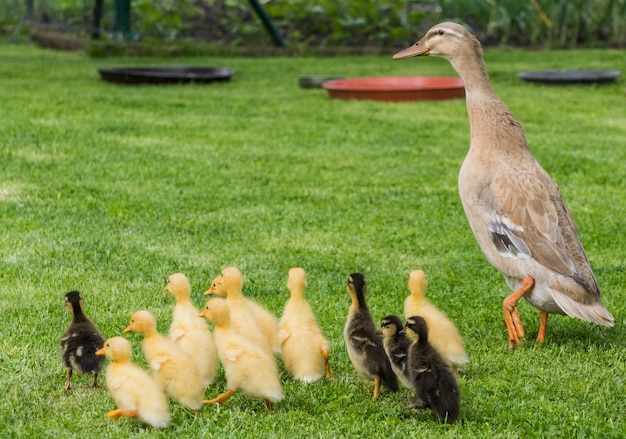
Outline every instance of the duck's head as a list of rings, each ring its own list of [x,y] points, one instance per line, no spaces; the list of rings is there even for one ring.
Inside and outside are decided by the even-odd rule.
[[[353,303],[356,303],[360,306],[365,307],[365,296],[367,287],[363,273],[357,273],[349,274],[347,286],[347,290],[353,301]]]
[[[405,333],[403,323],[399,317],[395,315],[388,315],[381,320],[381,332],[384,337],[393,337],[399,334],[401,335]]]
[[[236,293],[241,293],[243,286],[243,276],[240,270],[235,267],[227,267],[222,270],[222,276],[221,285],[225,292],[225,297],[227,297],[231,292]]]
[[[408,287],[411,295],[421,297],[425,296],[425,291],[427,287],[427,280],[425,274],[422,270],[414,270],[409,273]]]
[[[211,287],[203,294],[206,295],[216,295],[221,297],[225,297],[226,296],[226,292],[224,288],[223,287],[222,278],[223,278],[222,274],[220,274],[211,281]]]
[[[84,306],[83,299],[79,291],[73,291],[69,292],[65,294],[65,308],[69,313],[74,314],[79,310],[83,310]]]
[[[416,341],[423,340],[427,340],[428,336],[428,328],[425,320],[420,316],[413,316],[408,318],[405,324],[405,328],[407,335],[411,338]]]
[[[476,50],[480,50],[480,44],[476,38],[464,27],[456,23],[450,22],[443,22],[432,27],[426,34],[426,35],[413,45],[395,54],[392,59],[403,59],[418,56],[437,56],[449,59],[467,53],[469,48]]]
[[[298,294],[302,295],[307,286],[306,274],[303,268],[295,267],[297,268],[291,268],[288,273],[287,287],[292,294]]]
[[[229,310],[227,302],[222,298],[212,298],[207,301],[202,311],[198,315],[199,317],[203,317],[215,324],[215,325],[220,326],[225,325],[229,320]]]
[[[131,332],[135,332],[146,335],[146,334],[151,332],[156,331],[156,321],[153,315],[149,312],[144,310],[140,310],[131,315],[129,326],[123,330],[126,333]]]
[[[99,350],[94,353],[100,356],[105,356],[114,362],[119,361],[128,361],[131,356],[131,346],[128,340],[122,337],[113,337],[106,340],[103,347]]]
[[[163,289],[177,298],[185,298],[190,296],[191,289],[189,281],[185,275],[181,273],[176,273],[169,276],[167,286]]]

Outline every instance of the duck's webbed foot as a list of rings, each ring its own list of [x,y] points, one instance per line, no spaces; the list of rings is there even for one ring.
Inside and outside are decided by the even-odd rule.
[[[526,276],[522,279],[522,283],[518,290],[504,299],[503,304],[503,314],[509,337],[509,348],[514,348],[519,344],[520,339],[524,337],[524,330],[521,322],[517,305],[518,301],[526,294],[530,292],[534,286],[534,279],[530,276]]]

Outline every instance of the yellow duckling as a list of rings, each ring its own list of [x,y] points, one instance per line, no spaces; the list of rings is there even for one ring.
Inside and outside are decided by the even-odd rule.
[[[458,366],[468,363],[469,359],[465,351],[462,338],[458,330],[452,321],[441,311],[425,297],[425,291],[427,286],[427,282],[425,274],[422,270],[414,270],[410,272],[408,284],[410,295],[405,299],[404,306],[404,315],[406,319],[415,316],[420,316],[424,318],[428,327],[429,334],[428,339],[430,343],[452,367],[454,373],[458,373]]]
[[[190,297],[191,291],[190,283],[185,275],[180,273],[170,275],[165,289],[177,300],[173,313],[173,318],[168,334],[170,339],[176,342],[180,348],[190,356],[200,371],[204,387],[213,383],[216,374],[218,359],[213,337],[204,319],[198,317],[198,311],[191,301]]]
[[[123,417],[134,418],[156,428],[166,428],[171,418],[166,396],[153,379],[142,369],[131,362],[131,347],[129,342],[121,337],[114,337],[105,341],[104,345],[95,355],[105,356],[112,361],[106,372],[106,385],[119,409],[107,412],[107,418],[116,419]]]
[[[223,270],[221,274],[212,281],[211,288],[205,292],[205,296],[212,294],[226,298],[228,302],[233,322],[245,336],[254,338],[267,345],[276,354],[280,354],[280,348],[277,337],[278,333],[278,319],[266,309],[253,300],[244,296],[242,292],[243,286],[243,277],[239,269],[232,267],[228,267]]]
[[[267,412],[271,411],[271,404],[282,400],[284,396],[275,359],[268,350],[258,346],[251,340],[240,333],[232,324],[227,300],[216,298],[208,300],[204,309],[199,315],[206,318],[215,324],[214,337],[219,357],[224,369],[227,382],[227,391],[213,399],[204,401],[206,403],[218,404],[224,402],[234,394],[239,391],[250,397],[260,398],[264,400]]]
[[[200,373],[197,367],[189,355],[184,352],[177,344],[157,331],[155,318],[147,311],[141,310],[134,313],[131,317],[129,326],[123,332],[136,332],[143,335],[142,350],[153,372],[153,376],[158,385],[171,397],[192,410],[198,410],[202,405],[204,389]]]
[[[280,320],[278,337],[285,367],[295,378],[305,382],[313,382],[319,380],[326,371],[326,377],[331,379],[332,375],[329,364],[329,342],[323,335],[317,323],[314,313],[304,297],[304,291],[307,286],[306,274],[302,268],[291,268],[288,274],[287,286],[291,294],[290,298],[286,303]]]

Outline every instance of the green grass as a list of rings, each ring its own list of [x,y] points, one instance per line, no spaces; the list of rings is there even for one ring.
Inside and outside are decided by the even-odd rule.
[[[624,238],[626,211],[626,120],[623,76],[615,85],[547,87],[523,83],[516,77],[519,71],[558,68],[605,68],[626,71],[626,60],[620,51],[531,52],[518,50],[488,50],[486,58],[494,87],[525,126],[532,151],[563,189],[603,293],[603,302],[615,314],[616,327],[608,329],[558,315],[550,320],[546,345],[537,345],[538,313],[524,302],[520,307],[528,338],[518,349],[509,352],[500,303],[508,291],[502,278],[484,259],[466,222],[457,194],[456,177],[470,140],[464,101],[401,104],[330,100],[324,91],[298,89],[298,75],[454,75],[446,61],[434,59],[393,60],[389,57],[287,58],[91,59],[81,54],[46,51],[28,46],[0,45],[0,221],[0,389],[0,436],[58,438],[88,434],[98,437],[224,437],[621,437],[626,428],[624,317],[626,306]],[[57,343],[69,320],[62,303],[65,291],[82,290],[87,312],[108,336],[120,335],[131,313],[144,307],[156,315],[160,331],[166,332],[174,303],[163,289],[168,275],[181,270],[191,279],[194,302],[200,307],[211,279],[226,265],[237,265],[245,275],[244,292],[279,315],[287,298],[286,278],[289,267],[304,266],[310,279],[307,295],[332,346],[333,379],[305,386],[282,374],[287,398],[266,416],[262,402],[237,395],[225,405],[191,413],[173,402],[171,427],[160,433],[128,420],[113,423],[103,415],[115,406],[107,391],[79,388],[90,378],[76,377],[72,394],[63,393],[64,372]],[[452,426],[437,425],[431,412],[404,411],[407,390],[370,401],[372,385],[356,375],[344,349],[342,333],[349,300],[344,288],[348,273],[361,270],[369,282],[369,305],[377,319],[388,313],[401,313],[409,270],[422,267],[429,279],[429,296],[458,324],[471,359],[459,379],[462,392],[461,420]],[[232,82],[207,86],[129,87],[100,82],[97,67],[140,64],[225,65],[237,70]],[[144,366],[139,337],[130,335],[136,361]],[[205,394],[210,398],[225,389],[222,376]]]

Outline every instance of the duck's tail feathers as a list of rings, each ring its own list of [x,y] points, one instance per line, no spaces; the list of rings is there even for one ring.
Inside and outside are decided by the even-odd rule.
[[[599,302],[588,304],[583,304],[575,301],[565,294],[557,293],[552,295],[558,305],[568,316],[581,319],[587,321],[600,325],[610,327],[614,326],[614,316]]]

